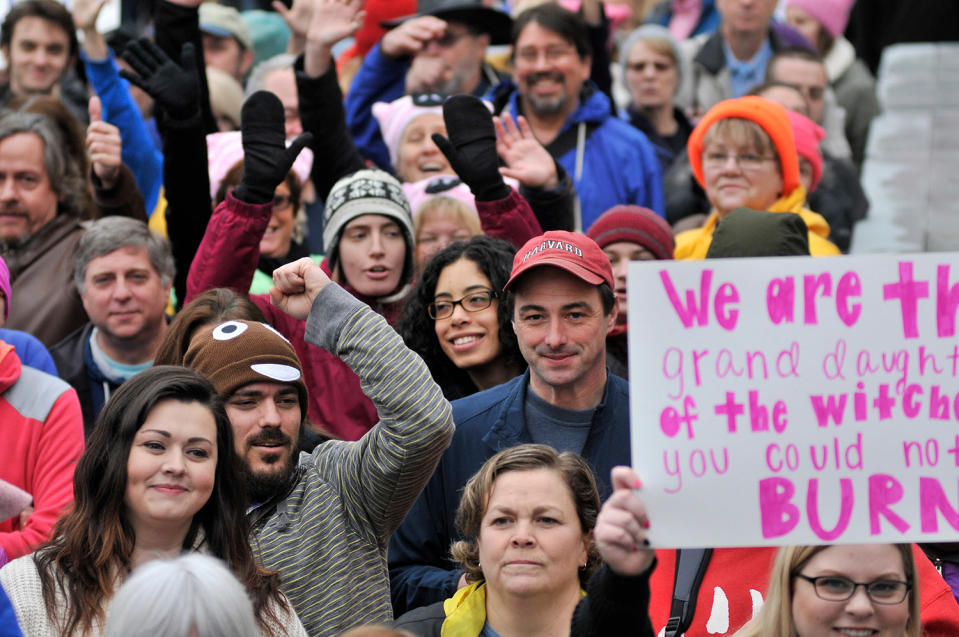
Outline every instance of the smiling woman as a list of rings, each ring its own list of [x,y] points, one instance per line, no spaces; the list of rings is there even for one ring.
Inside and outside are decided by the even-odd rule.
[[[920,603],[917,572],[912,547],[907,544],[875,544],[871,545],[797,546],[781,548],[777,554],[766,599],[759,614],[733,637],[830,637],[836,635],[847,637],[918,637],[920,633]]]
[[[408,346],[423,358],[447,399],[453,400],[499,384],[521,373],[525,364],[522,358],[502,295],[502,289],[509,276],[509,267],[516,249],[505,241],[484,236],[475,236],[468,241],[456,242],[438,253],[428,264],[407,302],[398,329]]]
[[[814,256],[839,255],[839,249],[827,239],[830,230],[829,225],[821,215],[805,208],[806,192],[800,181],[798,157],[792,125],[785,109],[778,104],[756,95],[722,101],[709,110],[693,130],[687,145],[693,174],[705,191],[713,210],[703,227],[680,233],[676,237],[675,259],[700,259],[705,257],[717,225],[727,214],[740,207],[772,212],[793,212],[802,217],[808,228],[810,253]]]
[[[306,635],[301,624],[279,590],[278,576],[256,565],[249,547],[245,497],[237,485],[241,484],[230,423],[213,386],[199,375],[183,368],[159,366],[137,375],[122,386],[104,408],[75,471],[75,507],[56,524],[51,542],[34,553],[9,563],[0,573],[0,583],[10,599],[23,632],[32,635],[101,635],[107,606],[117,587],[135,567],[157,557],[174,556],[183,551],[200,550],[224,560],[243,585],[252,600],[260,632],[266,635]]]

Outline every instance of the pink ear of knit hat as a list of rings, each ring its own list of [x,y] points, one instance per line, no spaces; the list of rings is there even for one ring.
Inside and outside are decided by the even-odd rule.
[[[456,199],[467,205],[471,210],[476,211],[475,198],[467,186],[453,175],[440,175],[415,182],[402,184],[402,188],[408,199],[415,220],[418,215],[420,206],[432,197],[441,195]]]
[[[211,197],[215,200],[220,184],[228,171],[238,162],[243,159],[243,151],[240,131],[227,131],[207,135],[208,162]],[[311,149],[307,147],[302,150],[294,162],[291,171],[295,173],[302,183],[309,179],[313,160],[313,154]]]
[[[822,156],[818,145],[825,138],[825,131],[806,116],[789,110],[788,115],[792,124],[797,152],[799,156],[805,158],[811,163],[813,170],[813,180],[810,186],[809,192],[814,192],[822,176],[823,164]]]
[[[855,0],[787,0],[785,7],[793,6],[802,9],[815,19],[822,24],[823,28],[835,39],[840,37],[845,30],[849,17],[850,12]]]

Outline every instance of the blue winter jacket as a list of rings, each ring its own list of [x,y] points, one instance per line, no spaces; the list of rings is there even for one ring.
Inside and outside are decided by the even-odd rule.
[[[581,177],[576,179],[577,145],[556,158],[573,179],[582,210],[582,231],[586,231],[603,212],[618,204],[632,204],[650,208],[662,217],[665,213],[663,183],[655,148],[645,135],[613,114],[608,97],[590,82],[584,86],[580,104],[560,131],[560,136],[569,128],[584,123],[587,131]],[[514,85],[507,107],[514,118],[520,112],[518,107],[519,95]],[[505,89],[502,85],[494,89],[494,95],[502,95]]]
[[[698,21],[693,31],[689,37],[691,38],[704,33],[713,33],[718,29],[721,19],[718,11],[715,6],[715,0],[703,0],[703,7]],[[668,27],[670,21],[673,15],[673,11],[669,0],[665,0],[654,7],[647,16],[645,21],[648,23],[653,23]]]
[[[102,60],[92,61],[81,51],[88,79],[95,92],[100,98],[102,106],[102,119],[118,128],[121,135],[121,156],[124,164],[128,166],[135,177],[137,185],[144,199],[147,214],[151,215],[157,204],[163,180],[163,155],[150,133],[129,90],[129,83],[119,75],[119,69],[112,51],[108,50],[108,57]]]
[[[398,617],[408,610],[441,601],[452,596],[462,573],[449,558],[449,548],[452,542],[462,538],[455,530],[454,519],[464,485],[480,468],[485,461],[501,450],[532,441],[526,427],[524,406],[529,379],[528,372],[501,385],[452,402],[456,430],[451,443],[426,487],[391,539],[388,555],[394,616]],[[582,455],[590,464],[604,499],[611,493],[609,478],[612,467],[630,464],[628,381],[608,373],[605,395],[596,409],[593,422]]]

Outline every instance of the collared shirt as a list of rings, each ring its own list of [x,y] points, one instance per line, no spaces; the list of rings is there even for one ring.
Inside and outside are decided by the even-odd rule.
[[[732,97],[737,98],[746,94],[755,86],[761,83],[764,79],[766,67],[773,54],[771,45],[767,37],[755,55],[750,60],[741,61],[736,58],[727,42],[723,41],[723,48],[727,66],[730,71]]]

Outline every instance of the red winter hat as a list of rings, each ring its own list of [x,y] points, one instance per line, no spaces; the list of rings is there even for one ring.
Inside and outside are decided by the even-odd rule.
[[[722,119],[737,118],[748,120],[758,124],[770,138],[777,152],[782,170],[784,194],[791,193],[799,184],[798,156],[796,152],[793,129],[785,108],[779,104],[758,96],[748,96],[722,101],[713,106],[702,118],[689,137],[687,146],[690,162],[694,175],[701,186],[705,187],[702,165],[703,139],[711,126]]]
[[[612,270],[608,259],[596,242],[582,234],[565,231],[549,231],[527,241],[515,255],[511,275],[504,287],[504,291],[508,291],[517,278],[532,268],[542,266],[553,266],[564,270],[592,285],[599,285],[605,282],[612,288],[614,287]]]
[[[822,176],[823,164],[822,156],[818,145],[825,137],[824,129],[802,114],[790,111],[788,115],[793,127],[796,148],[798,155],[808,160],[813,167],[813,179],[808,192],[814,192]]]
[[[650,209],[633,205],[617,205],[603,213],[588,230],[587,236],[592,238],[601,249],[612,243],[623,241],[637,244],[647,249],[658,259],[673,259],[674,242],[672,229],[666,221]]]

